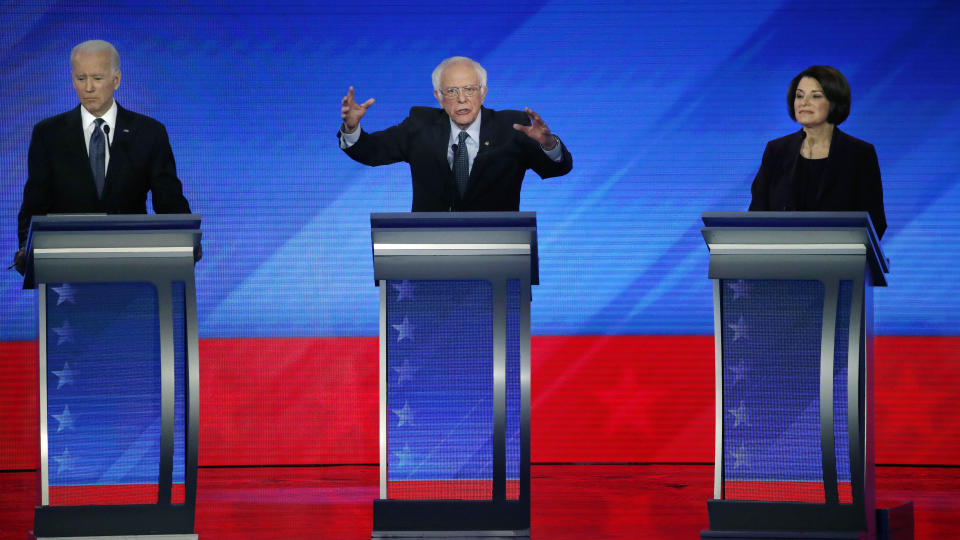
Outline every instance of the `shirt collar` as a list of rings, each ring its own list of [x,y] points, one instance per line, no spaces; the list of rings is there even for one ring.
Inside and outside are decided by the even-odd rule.
[[[479,142],[480,129],[482,112],[482,109],[480,114],[478,114],[477,117],[466,130],[468,134],[473,141]],[[450,140],[452,145],[458,140],[458,136],[461,129],[452,119],[450,119],[451,133]]]
[[[116,124],[116,119],[118,110],[116,100],[114,100],[109,109],[101,117],[105,122],[105,124],[111,126],[111,128],[115,128]],[[88,111],[81,104],[80,109],[82,126],[86,129],[98,117],[96,117]]]

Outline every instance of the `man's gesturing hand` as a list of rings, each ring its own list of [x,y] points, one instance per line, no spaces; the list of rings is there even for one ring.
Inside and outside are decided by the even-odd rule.
[[[531,121],[531,126],[525,126],[517,123],[513,125],[514,129],[522,132],[539,143],[544,148],[548,150],[555,148],[558,143],[558,139],[551,133],[549,128],[538,114],[529,108],[524,108],[525,111]]]
[[[360,121],[365,114],[368,108],[373,105],[375,100],[371,98],[361,104],[357,104],[354,98],[354,88],[351,86],[342,101],[341,116],[345,132],[350,133],[355,131]]]

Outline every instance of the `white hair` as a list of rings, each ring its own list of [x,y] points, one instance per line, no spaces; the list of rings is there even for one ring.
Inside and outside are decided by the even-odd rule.
[[[74,46],[70,54],[71,63],[76,55],[81,54],[100,54],[106,52],[110,54],[112,72],[117,72],[120,68],[120,59],[119,54],[114,46],[109,42],[102,40],[88,40]]]
[[[440,91],[440,81],[443,71],[452,64],[459,63],[465,63],[469,64],[476,70],[481,88],[486,87],[487,79],[487,73],[481,64],[467,57],[461,56],[454,56],[444,60],[433,70],[432,77],[433,87],[435,91]]]

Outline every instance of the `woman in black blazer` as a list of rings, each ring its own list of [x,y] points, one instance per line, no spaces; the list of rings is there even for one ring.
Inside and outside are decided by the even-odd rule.
[[[868,211],[878,235],[882,236],[886,228],[880,171],[877,156],[873,145],[844,133],[836,127],[849,116],[851,96],[848,82],[837,69],[827,66],[811,66],[792,79],[787,96],[789,116],[803,127],[800,131],[768,142],[762,160],[761,166],[752,185],[752,199],[749,210],[848,211]]]

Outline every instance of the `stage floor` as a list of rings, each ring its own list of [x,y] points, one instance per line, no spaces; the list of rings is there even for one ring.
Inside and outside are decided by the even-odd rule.
[[[699,531],[708,527],[705,501],[712,496],[712,465],[533,465],[532,470],[532,539],[651,539],[698,538]],[[373,500],[378,494],[377,466],[370,466],[202,468],[199,474],[196,530],[201,540],[227,540],[304,538],[345,540],[370,538]],[[877,467],[878,500],[882,503],[914,501],[917,539],[960,538],[960,467]],[[0,472],[0,539],[24,540],[32,524],[32,509],[36,495],[36,476],[34,472]]]

